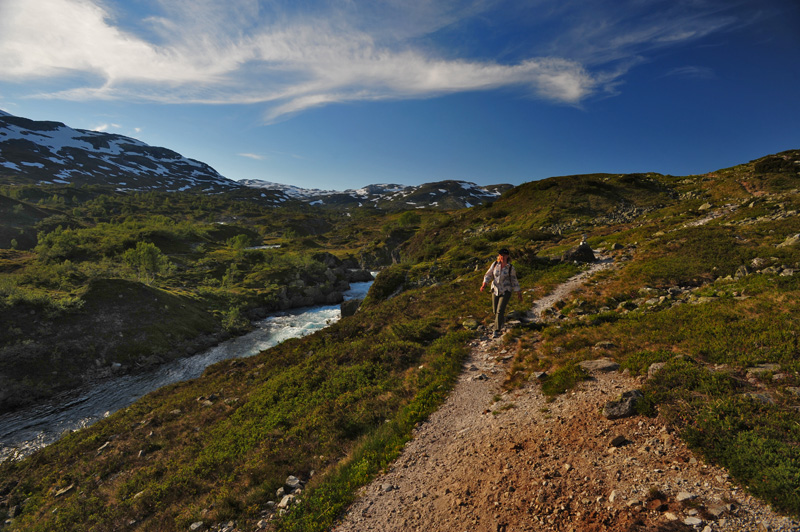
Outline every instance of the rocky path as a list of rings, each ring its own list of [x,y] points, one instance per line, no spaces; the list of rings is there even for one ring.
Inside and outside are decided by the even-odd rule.
[[[499,340],[477,339],[457,385],[445,404],[415,431],[415,436],[389,471],[364,488],[335,532],[393,531],[573,531],[578,532],[631,530],[774,531],[800,530],[799,524],[780,516],[733,484],[724,470],[703,464],[658,420],[636,417],[609,421],[600,414],[603,405],[626,391],[638,388],[642,383],[616,371],[599,373],[572,392],[548,402],[535,383],[506,394],[500,389],[511,355]],[[595,272],[610,265],[602,261],[536,302],[531,311],[537,319],[543,310],[569,294]]]

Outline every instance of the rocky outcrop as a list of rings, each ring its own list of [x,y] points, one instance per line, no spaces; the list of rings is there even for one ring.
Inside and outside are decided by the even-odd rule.
[[[583,241],[579,246],[564,253],[562,257],[562,261],[567,262],[572,262],[591,263],[597,260],[593,250],[589,244]]]

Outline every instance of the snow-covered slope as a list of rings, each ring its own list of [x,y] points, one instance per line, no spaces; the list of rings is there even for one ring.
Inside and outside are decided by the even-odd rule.
[[[217,192],[242,187],[238,183],[222,176],[207,164],[184,157],[169,149],[150,146],[136,139],[119,135],[71,128],[59,122],[29,120],[0,111],[0,175],[17,182],[112,185],[125,190],[152,190],[171,191],[188,190]]]

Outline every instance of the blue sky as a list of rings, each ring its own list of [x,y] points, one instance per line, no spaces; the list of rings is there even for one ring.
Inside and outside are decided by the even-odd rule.
[[[456,178],[481,184],[526,182],[551,176],[599,172],[655,172],[682,175],[712,171],[800,145],[800,4],[795,0],[366,0],[281,1],[247,0],[0,0],[0,108],[14,115],[131,136],[206,162],[230,179],[260,179],[310,188],[345,189],[376,183],[414,184]]]

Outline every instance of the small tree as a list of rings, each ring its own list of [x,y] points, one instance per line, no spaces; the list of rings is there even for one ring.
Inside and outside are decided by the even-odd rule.
[[[240,234],[227,240],[227,245],[235,250],[239,251],[243,250],[251,245],[251,240],[246,234]]]
[[[151,283],[157,275],[165,275],[172,271],[174,267],[167,257],[161,251],[156,245],[148,242],[138,242],[136,248],[127,250],[123,255],[123,261],[130,266],[136,271],[138,279],[147,283]]]
[[[421,216],[413,211],[406,211],[399,216],[398,222],[401,227],[411,227],[420,224],[421,220]]]

